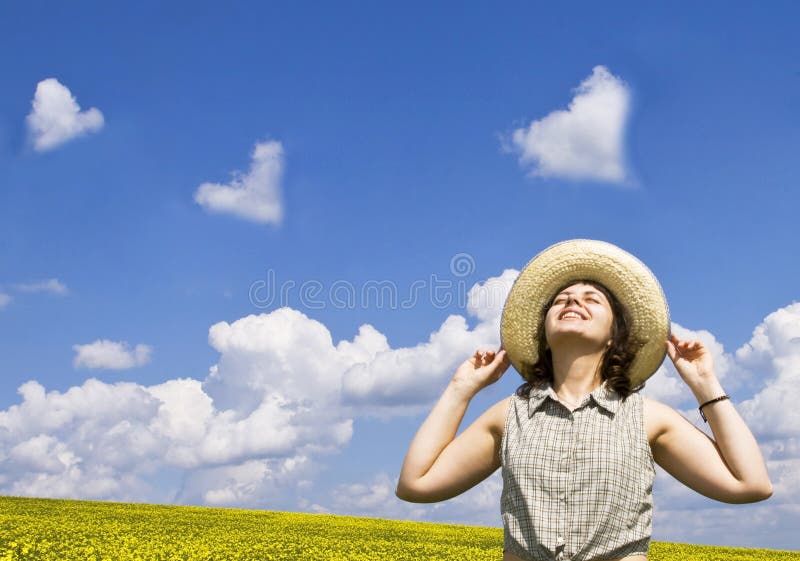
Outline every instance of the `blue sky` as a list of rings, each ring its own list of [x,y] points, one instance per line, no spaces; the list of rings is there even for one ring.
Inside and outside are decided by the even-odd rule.
[[[654,540],[800,549],[794,530],[800,522],[800,421],[794,411],[800,372],[797,239],[800,49],[795,39],[798,10],[792,3],[771,3],[769,9],[729,3],[547,7],[528,4],[280,4],[140,3],[135,6],[19,4],[0,7],[0,371],[0,493],[231,506],[499,525],[499,473],[458,499],[432,506],[402,504],[391,493],[409,442],[455,368],[479,344],[498,344],[501,300],[466,305],[469,288],[508,282],[540,250],[563,239],[588,238],[612,242],[643,259],[666,291],[675,330],[713,346],[722,383],[763,446],[776,493],[765,503],[733,506],[707,500],[658,472]],[[663,365],[646,390],[703,427],[692,396],[669,364]],[[403,299],[417,282],[423,291],[407,307],[368,300],[339,306],[330,292],[337,286],[358,291],[378,281]],[[522,381],[513,369],[474,400],[461,428]],[[265,305],[253,296],[267,283],[294,291]],[[433,278],[448,284],[449,303],[431,299]],[[302,283],[322,290],[308,300],[296,292]]]

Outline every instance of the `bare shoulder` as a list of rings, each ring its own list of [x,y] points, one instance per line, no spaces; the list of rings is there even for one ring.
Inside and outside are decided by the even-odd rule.
[[[675,410],[671,407],[659,401],[642,395],[643,401],[643,412],[645,423],[645,427],[651,447],[657,439],[668,430],[669,426],[682,416]]]
[[[493,405],[482,415],[489,429],[495,437],[501,437],[503,433],[508,412],[513,396],[509,396],[500,400]]]

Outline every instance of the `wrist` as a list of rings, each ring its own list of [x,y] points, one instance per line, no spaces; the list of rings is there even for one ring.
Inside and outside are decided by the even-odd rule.
[[[706,379],[699,381],[691,386],[692,391],[699,404],[702,404],[710,400],[725,394],[725,392],[716,376],[711,376]]]
[[[467,384],[453,380],[449,384],[445,391],[447,393],[457,400],[469,402],[478,392],[477,388],[472,387]]]

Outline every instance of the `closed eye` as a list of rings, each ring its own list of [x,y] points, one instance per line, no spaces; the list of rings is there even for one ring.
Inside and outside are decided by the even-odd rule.
[[[563,298],[558,298],[560,299],[556,299],[553,303],[553,305],[563,304],[566,300]],[[599,299],[592,297],[587,300],[594,303],[600,303]]]

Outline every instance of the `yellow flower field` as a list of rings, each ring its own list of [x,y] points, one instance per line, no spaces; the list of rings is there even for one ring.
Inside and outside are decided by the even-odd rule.
[[[502,557],[502,529],[328,515],[197,507],[7,497],[0,497],[0,560],[87,561],[141,561],[166,560],[197,561],[292,560],[307,559],[317,561],[341,560],[370,561],[382,560],[499,561]],[[687,561],[800,560],[800,552],[756,549],[728,548],[652,542],[650,553],[651,561]]]

